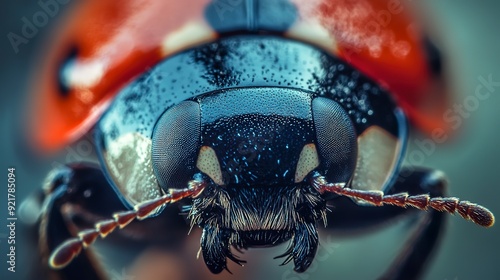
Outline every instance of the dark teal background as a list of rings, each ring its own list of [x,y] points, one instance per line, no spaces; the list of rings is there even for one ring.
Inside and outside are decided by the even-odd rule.
[[[490,74],[494,81],[500,82],[500,2],[493,0],[483,1],[451,0],[431,1],[400,1],[416,7],[413,11],[423,22],[436,43],[442,50],[445,57],[445,70],[456,104],[461,104],[481,85],[480,77],[487,79]],[[27,43],[19,46],[19,53],[15,53],[7,37],[8,32],[20,33],[23,16],[30,17],[40,9],[36,1],[3,1],[0,5],[0,116],[0,181],[7,181],[7,167],[15,167],[17,178],[17,203],[40,186],[42,180],[55,159],[38,159],[24,149],[19,139],[22,111],[29,100],[27,90],[31,85],[30,76],[37,71],[37,55],[53,27],[59,24],[56,18],[50,18],[48,25],[40,29],[36,36]],[[458,197],[485,205],[500,218],[500,88],[496,86],[488,99],[480,102],[476,110],[471,111],[455,138],[437,146],[436,151],[425,157],[424,165],[444,171],[450,179],[450,194]],[[323,236],[322,247],[315,263],[306,273],[299,275],[292,272],[292,266],[277,267],[281,263],[271,258],[285,251],[285,245],[271,249],[256,249],[246,253],[244,258],[250,260],[246,267],[235,271],[234,279],[241,279],[245,274],[248,279],[373,279],[383,271],[405,239],[404,224],[366,236],[349,239]],[[485,229],[450,215],[447,231],[428,271],[426,279],[452,280],[473,279],[500,279],[500,225]],[[0,279],[27,279],[32,261],[36,260],[36,248],[28,240],[28,234],[17,221],[17,271],[14,275],[7,272],[6,255],[6,183],[0,183]],[[426,137],[414,133],[409,152],[420,149],[415,141]],[[196,252],[196,247],[191,259],[185,261],[193,263]],[[58,160],[64,160],[68,153],[64,152]]]

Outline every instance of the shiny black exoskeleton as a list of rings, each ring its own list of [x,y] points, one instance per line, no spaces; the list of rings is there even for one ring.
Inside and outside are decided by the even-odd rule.
[[[130,135],[130,130],[151,141],[152,168],[160,186],[165,190],[169,188],[184,188],[197,173],[203,174],[210,186],[193,202],[189,217],[194,223],[203,228],[202,247],[204,257],[210,269],[217,273],[224,269],[230,244],[242,248],[275,245],[292,238],[298,255],[294,257],[297,271],[304,271],[313,259],[317,246],[316,222],[326,217],[326,200],[313,191],[308,177],[314,170],[325,176],[329,182],[350,182],[354,174],[358,155],[357,138],[363,138],[366,131],[375,131],[375,136],[369,135],[372,147],[389,146],[389,152],[376,159],[388,165],[383,176],[397,171],[407,127],[403,116],[385,91],[345,63],[311,46],[280,38],[261,36],[242,36],[224,39],[177,55],[159,65],[122,93],[100,123],[98,137],[103,153],[121,144],[117,136]],[[391,178],[378,181],[372,189],[384,189]],[[368,184],[373,178],[361,178],[356,184]],[[104,157],[104,164],[109,166],[115,162]]]
[[[108,209],[100,213],[90,209],[80,200],[72,199],[75,194],[90,189],[95,196],[105,195],[111,205],[121,205],[114,210],[139,218],[161,219],[168,226],[158,229],[163,238],[176,238],[179,230],[189,230],[189,224],[202,227],[201,249],[206,265],[215,274],[226,268],[226,258],[241,263],[231,252],[231,246],[237,249],[275,245],[290,240],[290,249],[282,255],[286,263],[293,260],[297,272],[304,272],[314,259],[319,239],[317,228],[324,224],[327,230],[364,229],[414,211],[393,206],[371,207],[365,204],[427,207],[434,197],[444,195],[445,179],[439,172],[420,169],[399,173],[406,140],[407,128],[404,115],[385,90],[347,64],[312,46],[279,37],[258,35],[228,37],[194,48],[166,59],[121,92],[96,126],[96,143],[103,172],[92,166],[79,165],[64,168],[64,180],[52,181],[47,197],[49,207],[57,210],[64,204],[77,204],[95,216],[109,217]],[[429,222],[420,224],[418,232],[387,274],[389,278],[406,279],[418,276],[439,235],[444,217],[440,211],[430,210],[424,216]],[[65,250],[86,242],[104,231],[105,226],[97,220],[96,230],[72,240],[75,245],[64,245]],[[71,267],[89,267],[88,255],[80,255],[68,266],[61,270],[63,274],[76,278]],[[46,235],[50,251],[71,234],[67,232],[61,235]],[[46,211],[46,220],[63,225],[52,213],[56,211]],[[151,201],[158,201],[166,197],[158,209],[149,209]],[[179,221],[178,212],[187,212],[187,223]],[[125,225],[116,215],[108,224]],[[57,258],[50,258],[54,266],[67,263]],[[191,197],[174,204],[173,196],[182,193],[177,199]],[[407,191],[409,195],[430,194],[426,197],[399,194],[389,195]],[[66,192],[69,184],[79,191]],[[84,178],[95,182],[82,184]],[[89,179],[82,174],[94,173]]]

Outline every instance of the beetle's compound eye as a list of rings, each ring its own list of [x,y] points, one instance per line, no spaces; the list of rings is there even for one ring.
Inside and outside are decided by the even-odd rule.
[[[353,124],[346,111],[336,102],[330,99],[321,97],[317,97],[312,102],[312,109],[319,153],[321,162],[327,171],[324,175],[330,182],[348,182],[353,174],[355,169],[357,152],[356,141],[356,134]]]
[[[165,111],[158,121],[153,131],[152,140],[152,161],[154,173],[156,174],[159,184],[164,188],[185,188],[196,172],[196,164],[197,154],[200,150],[200,109],[199,104],[193,101],[185,101]],[[205,164],[202,166],[210,166],[210,152],[203,156]]]
[[[336,101],[319,97],[314,99],[312,104],[314,121],[317,137],[318,149],[321,163],[327,172],[324,176],[331,182],[351,182],[350,186],[355,189],[370,190],[383,190],[392,180],[401,160],[404,144],[400,139],[382,127],[384,118],[393,118],[400,123],[398,129],[405,131],[404,121],[399,121],[393,113],[398,111],[390,111],[375,123],[359,132],[344,109]]]

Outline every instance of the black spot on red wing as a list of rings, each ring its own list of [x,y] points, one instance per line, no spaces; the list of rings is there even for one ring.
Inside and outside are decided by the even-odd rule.
[[[214,0],[205,8],[205,17],[207,21],[213,29],[220,33],[247,32],[251,32],[266,31],[274,33],[281,33],[287,31],[297,18],[297,8],[287,0],[266,0],[262,1],[256,0]]]
[[[67,54],[60,63],[57,72],[57,83],[59,88],[58,92],[60,96],[64,98],[68,97],[71,89],[71,87],[68,76],[68,72],[71,71],[72,66],[76,61],[78,55],[78,51],[76,47],[72,47]]]
[[[425,37],[424,40],[424,47],[426,52],[426,56],[428,63],[428,65],[429,69],[434,76],[439,77],[440,77],[442,73],[442,69],[443,65],[442,56],[440,51],[434,43],[427,37]]]

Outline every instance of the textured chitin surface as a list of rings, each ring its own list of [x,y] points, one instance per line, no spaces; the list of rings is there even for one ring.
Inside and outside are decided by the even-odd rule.
[[[336,59],[317,49],[304,44],[272,36],[263,37],[256,41],[253,36],[238,36],[209,44],[172,57],[145,74],[119,94],[109,111],[100,122],[99,128],[106,132],[107,139],[114,139],[123,133],[135,131],[150,137],[154,125],[161,114],[168,108],[184,100],[206,93],[225,88],[240,87],[265,86],[288,87],[301,89],[332,98],[342,105],[353,121],[359,134],[372,125],[379,125],[395,136],[399,135],[398,121],[394,111],[396,107],[389,94],[346,63]]]
[[[238,36],[205,45],[172,57],[145,74],[118,95],[114,103],[98,124],[98,142],[103,150],[111,149],[124,134],[138,133],[146,137],[151,137],[156,122],[164,111],[186,99],[193,98],[202,93],[214,92],[226,88],[251,87],[257,86],[266,87],[280,87],[300,89],[315,95],[330,98],[339,103],[352,121],[357,135],[362,135],[365,130],[375,125],[381,128],[393,139],[392,144],[404,136],[406,131],[401,116],[389,94],[347,64],[309,45],[272,36],[262,37],[258,41],[252,36]],[[244,99],[229,103],[227,108],[221,112],[232,110],[238,111],[240,107],[251,106],[259,96],[259,91],[255,91],[255,97],[247,95]],[[401,149],[398,145],[396,154],[398,163]]]
[[[245,88],[225,93],[207,96],[200,102],[202,115],[202,134],[203,144],[212,147],[217,154],[224,176],[224,184],[235,186],[266,186],[280,184],[287,184],[291,185],[294,181],[297,163],[301,149],[307,144],[314,142],[312,116],[310,108],[311,97],[301,92],[278,88]]]

